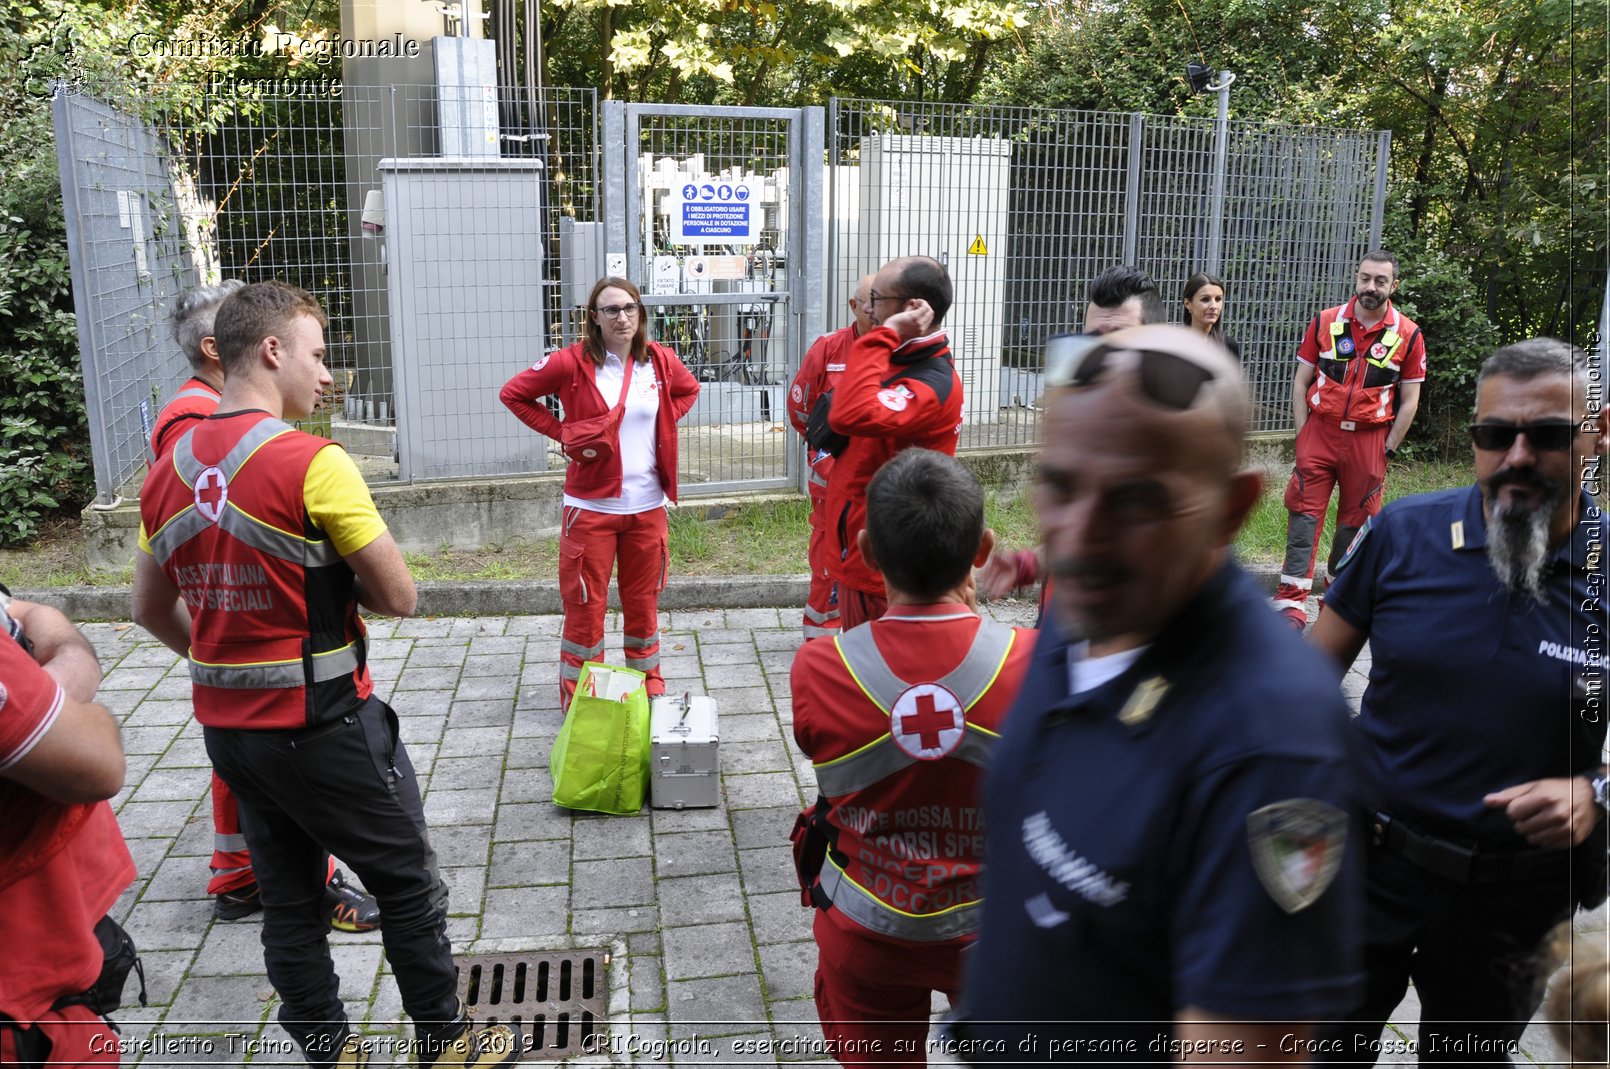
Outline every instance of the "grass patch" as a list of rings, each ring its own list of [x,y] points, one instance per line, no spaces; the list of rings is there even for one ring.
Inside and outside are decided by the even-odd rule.
[[[1235,544],[1237,555],[1242,561],[1281,562],[1285,552],[1288,514],[1284,504],[1284,496],[1290,466],[1275,468],[1270,474],[1259,502],[1238,535]],[[1383,496],[1387,503],[1402,497],[1470,484],[1474,476],[1469,463],[1452,463],[1433,460],[1395,463],[1389,467]],[[1335,531],[1336,506],[1334,495],[1326,517],[1318,558],[1322,564],[1329,554],[1330,533]]]
[[[758,501],[741,505],[719,519],[708,519],[696,501],[668,512],[672,575],[734,575],[801,574],[807,571],[810,507],[807,499],[800,497]],[[76,585],[117,586],[132,582],[132,568],[113,574],[90,572],[85,564],[78,519],[66,518],[51,521],[28,547],[0,549],[0,582],[13,589],[35,589]],[[557,537],[513,542],[470,550],[443,548],[433,553],[409,553],[405,559],[417,580],[552,581],[558,577]],[[1277,563],[1285,553],[1286,515],[1282,499],[1290,464],[1274,464],[1263,496],[1236,541],[1238,555],[1247,562]],[[1040,541],[1030,486],[1026,484],[986,492],[986,524],[996,532],[997,544],[1012,549],[1035,546]],[[1469,484],[1472,476],[1469,464],[1432,461],[1400,461],[1389,469],[1385,499]],[[1327,519],[1327,531],[1334,530],[1334,505]],[[1320,555],[1328,552],[1328,535]]]

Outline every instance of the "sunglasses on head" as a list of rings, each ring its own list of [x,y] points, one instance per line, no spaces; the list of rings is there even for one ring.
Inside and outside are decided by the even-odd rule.
[[[1059,334],[1047,339],[1045,357],[1046,380],[1049,385],[1080,387],[1092,385],[1106,372],[1120,366],[1119,353],[1135,354],[1140,389],[1144,396],[1159,406],[1178,411],[1188,410],[1196,403],[1204,386],[1216,377],[1213,371],[1178,355],[1162,351],[1103,348],[1104,336],[1087,334]]]
[[[1579,425],[1575,422],[1560,420],[1549,420],[1524,424],[1474,423],[1467,426],[1473,443],[1478,450],[1504,452],[1511,448],[1519,435],[1524,434],[1533,449],[1555,453],[1568,449],[1579,432]]]

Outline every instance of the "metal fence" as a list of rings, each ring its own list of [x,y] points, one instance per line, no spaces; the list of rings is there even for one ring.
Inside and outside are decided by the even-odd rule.
[[[370,481],[542,469],[532,435],[496,404],[496,391],[469,389],[501,381],[576,330],[561,295],[557,268],[561,218],[590,219],[595,206],[596,96],[592,90],[545,90],[535,105],[537,131],[509,139],[449,175],[445,200],[425,188],[454,144],[447,117],[466,107],[432,86],[353,87],[320,81],[297,93],[268,96],[247,87],[170,87],[161,99],[123,95],[92,87],[57,87],[54,110],[98,489],[103,502],[135,493],[147,458],[143,420],[171,396],[189,372],[166,327],[174,295],[202,278],[283,279],[312,291],[330,315],[327,359],[336,383],[312,428],[350,441]],[[364,208],[390,182],[410,192],[380,231],[364,227]],[[427,391],[431,418],[404,423],[402,444],[391,439],[400,416]],[[446,439],[463,446],[444,463],[430,453]],[[523,87],[499,93],[519,100]]]
[[[593,90],[496,89],[497,103],[427,86],[363,87],[326,83],[272,97],[244,87],[181,87],[158,99],[61,87],[54,104],[98,491],[104,501],[138,490],[149,419],[187,374],[166,323],[174,295],[204,278],[288,279],[325,302],[335,393],[314,428],[344,438],[371,480],[483,476],[544,470],[556,454],[496,403],[496,387],[540,353],[574,339],[588,284],[620,263],[635,265],[661,336],[681,351],[711,395],[683,427],[683,479],[691,493],[780,485],[798,472],[778,397],[816,332],[848,321],[843,301],[861,274],[893,256],[928,252],[948,262],[958,295],[948,322],[968,398],[964,448],[1023,447],[1036,441],[1039,347],[1047,333],[1075,328],[1087,281],[1107,265],[1130,261],[1148,270],[1171,299],[1206,256],[1215,129],[1213,120],[1020,108],[833,100],[823,127],[808,109],[762,116],[725,108],[694,116],[642,104],[608,131]],[[1291,354],[1306,318],[1349,293],[1354,262],[1380,232],[1388,135],[1229,122],[1222,224],[1228,329],[1241,340],[1264,430],[1286,426]],[[756,177],[767,198],[760,241],[743,249],[675,247],[661,213],[671,177],[691,167]],[[605,192],[604,155],[618,141],[636,199]],[[734,276],[693,280],[690,270],[726,270],[742,259]]]
[[[1051,333],[1079,329],[1087,282],[1108,265],[1134,263],[1154,277],[1175,314],[1185,279],[1208,264],[1215,125],[1214,120],[1031,108],[834,100],[829,113],[831,321],[860,275],[896,255],[929,253],[947,262],[957,295],[947,326],[969,398],[963,446],[1019,446],[1035,441],[1041,342]],[[1255,431],[1289,428],[1291,362],[1302,328],[1317,310],[1347,297],[1358,256],[1380,240],[1389,134],[1229,122],[1222,217],[1227,331],[1239,339],[1255,405]]]

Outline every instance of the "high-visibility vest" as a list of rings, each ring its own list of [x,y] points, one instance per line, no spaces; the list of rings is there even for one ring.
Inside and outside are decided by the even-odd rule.
[[[1351,420],[1364,425],[1390,424],[1395,416],[1394,401],[1403,359],[1408,356],[1419,327],[1393,308],[1378,339],[1365,352],[1356,352],[1344,305],[1321,312],[1316,329],[1316,341],[1321,348],[1316,362],[1317,374],[1306,399],[1312,412],[1333,421]]]
[[[833,640],[846,669],[867,698],[889,718],[889,729],[846,755],[813,765],[825,804],[817,809],[831,843],[811,894],[819,906],[836,910],[873,932],[915,942],[936,942],[975,934],[979,920],[983,828],[980,787],[984,770],[999,738],[995,729],[1014,695],[990,693],[1015,643],[1015,629],[984,618],[963,661],[953,670],[934,682],[911,683],[893,674],[877,647],[869,627],[854,628]]]
[[[267,414],[240,430],[244,419],[210,420],[185,433],[142,488],[142,515],[155,561],[181,591],[193,619],[189,663],[197,721],[209,726],[252,729],[295,728],[336,718],[355,710],[373,691],[365,660],[365,628],[356,610],[354,575],[328,538],[307,516],[303,495],[304,478],[316,452],[334,443],[296,430]]]

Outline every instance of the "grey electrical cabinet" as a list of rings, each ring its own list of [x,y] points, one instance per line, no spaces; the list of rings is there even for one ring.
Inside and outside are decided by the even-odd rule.
[[[379,165],[385,202],[385,249],[393,352],[400,478],[410,480],[514,474],[546,470],[546,440],[517,421],[499,400],[499,390],[510,376],[537,361],[546,349],[541,161],[530,159],[444,157],[382,160]]]

